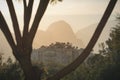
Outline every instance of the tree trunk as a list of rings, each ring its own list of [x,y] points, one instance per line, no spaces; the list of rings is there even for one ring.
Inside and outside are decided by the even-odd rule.
[[[34,75],[32,75],[33,71],[32,69],[32,65],[29,58],[23,58],[25,59],[20,59],[19,61],[23,70],[25,76],[25,80],[33,80],[34,79]]]
[[[42,71],[38,68],[32,65],[31,58],[30,54],[24,52],[18,56],[16,56],[16,58],[19,62],[24,73],[25,79],[23,80],[42,80],[40,79],[41,77],[42,72],[39,71]],[[19,54],[18,52],[17,54]],[[23,57],[23,55],[24,55],[24,56]]]
[[[41,74],[39,69],[36,67],[32,66],[31,60],[30,57],[25,57],[27,58],[20,59],[19,61],[23,70],[25,76],[25,80],[41,80],[40,77],[41,79]]]

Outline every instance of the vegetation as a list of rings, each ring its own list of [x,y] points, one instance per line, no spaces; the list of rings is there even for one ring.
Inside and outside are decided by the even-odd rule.
[[[99,54],[96,54],[88,59],[86,63],[83,63],[80,67],[79,66],[75,72],[73,72],[67,76],[63,79],[61,80],[120,80],[120,14],[117,18],[117,20],[118,24],[114,27],[111,30],[109,38],[106,42],[106,46],[108,47],[105,47],[105,44],[101,43],[100,46],[101,49],[99,50]]]
[[[120,40],[118,32],[119,34],[120,32],[120,27],[117,27],[118,25],[112,29],[110,35],[112,35],[114,34],[114,37],[112,36],[106,41],[108,47],[106,48],[105,49],[103,42],[101,45],[101,51],[100,49],[99,54],[95,54],[92,56],[85,62],[80,66],[73,72],[66,76],[62,79],[60,80],[119,80],[120,78],[120,68],[119,70],[120,64],[120,59],[119,61],[120,55],[119,50],[120,44],[119,46]],[[0,58],[0,80],[23,80],[24,78],[24,76],[19,64],[16,62],[13,63],[11,59],[9,58],[6,63],[2,63],[2,55]],[[55,68],[56,64],[52,64],[50,63],[47,67],[43,65],[44,66],[40,66],[43,64],[37,64],[39,67],[44,69],[42,77],[43,80],[47,78],[46,77],[50,76],[57,72],[62,68],[60,67],[66,66],[64,65],[57,65],[57,68]],[[68,42],[67,44],[63,43],[55,43],[57,44],[52,44],[49,46],[44,48],[50,48],[54,50],[54,48],[59,48],[61,49],[66,48],[73,49],[75,51],[80,50],[75,47],[71,46]],[[118,42],[114,47],[112,43],[116,43],[117,40]],[[110,50],[111,49],[113,50]],[[119,52],[116,52],[117,51]],[[114,53],[115,52],[117,53]]]
[[[24,12],[24,16],[23,14],[24,20],[23,19],[24,25],[24,27],[22,35],[21,34],[18,23],[16,14],[12,0],[6,0],[9,10],[13,25],[13,27],[15,35],[15,40],[17,41],[14,41],[13,37],[9,29],[9,26],[7,24],[1,11],[0,12],[0,28],[2,31],[8,42],[12,49],[13,53],[13,54],[15,57],[19,62],[23,71],[25,76],[25,80],[41,80],[42,71],[32,65],[31,60],[32,45],[34,37],[35,37],[36,32],[38,28],[38,25],[43,16],[46,9],[50,0],[40,0],[40,1],[37,12],[36,13],[34,21],[33,19],[33,23],[30,27],[29,25],[31,17],[33,4],[34,0],[29,0],[28,5],[27,4],[27,0],[23,0]],[[69,65],[65,67],[65,68],[58,72],[54,75],[46,79],[49,80],[58,80],[62,78],[68,74],[73,71],[87,58],[95,44],[99,37],[107,21],[110,16],[117,1],[118,0],[110,0],[110,2],[99,24],[98,25],[96,30],[88,45],[84,50],[82,54],[74,61]],[[58,0],[60,1],[62,0]]]
[[[60,80],[120,80],[120,16],[118,16],[117,19],[118,24],[114,27],[111,30],[108,40],[106,40],[106,47],[104,43],[101,43],[100,46],[99,54],[94,54],[93,56],[89,57],[87,61],[85,62],[74,71],[68,75],[66,76],[62,79]],[[20,69],[20,65],[16,62],[13,63],[11,59],[9,58],[4,64],[3,61],[1,54],[0,57],[0,80],[23,80],[24,78],[23,72],[21,68]],[[47,65],[48,67],[47,69],[45,65],[41,66],[43,64],[41,63],[42,64],[37,64],[39,67],[44,69],[43,72],[42,79],[45,80],[46,78],[47,77],[52,75],[57,72],[62,68],[60,67],[66,66],[64,65],[61,66],[61,64],[57,66],[59,68],[55,68],[56,64],[51,64]],[[40,48],[45,48],[46,50],[50,48],[51,49],[55,50],[57,48],[65,50],[65,48],[67,49],[71,49],[75,52],[77,52],[79,50],[78,48],[73,46],[69,43],[58,43],[57,41],[57,43],[49,45],[47,48],[47,46],[43,46]]]
[[[23,80],[24,78],[23,72],[22,69],[21,69],[19,64],[17,63],[19,62],[13,62],[11,58],[8,58],[6,62],[3,62],[3,59],[1,54],[0,56],[0,63],[1,61],[0,66],[0,80]]]
[[[108,47],[105,49],[106,53],[105,53],[108,59],[107,63],[108,63],[107,67],[103,70],[103,73],[102,71],[100,76],[102,77],[102,80],[119,80],[120,78],[120,67],[119,69],[120,65],[120,14],[117,18],[118,23],[115,28],[114,26],[111,30],[110,36],[108,40],[107,39],[106,43]]]

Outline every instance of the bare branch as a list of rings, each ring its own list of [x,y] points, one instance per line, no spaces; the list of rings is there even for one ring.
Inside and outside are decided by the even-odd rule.
[[[30,19],[31,17],[33,4],[34,0],[29,0],[28,8],[27,6],[24,6],[24,24],[23,37],[27,36],[29,27]],[[24,5],[26,1],[27,0],[24,0]]]
[[[1,12],[0,13],[0,28],[5,36],[12,49],[13,49],[14,51],[16,46],[11,33],[5,20]]]
[[[34,0],[29,0],[28,8],[29,7],[31,9],[33,5]]]
[[[18,22],[15,11],[12,0],[6,0],[7,2],[7,3],[11,17],[12,21],[15,34],[15,37],[18,45],[22,44],[21,43],[21,35],[19,27]]]
[[[43,16],[46,9],[48,5],[49,1],[50,0],[40,0],[40,1],[37,12],[35,16],[35,18],[32,25],[29,33],[31,41],[31,43],[32,43],[36,33],[39,23],[42,18],[42,16]]]
[[[23,0],[24,9],[26,6],[27,8],[27,5],[26,0]]]
[[[24,35],[26,31],[27,34],[28,30],[28,29],[26,25],[27,21],[27,7],[26,0],[23,0],[24,8],[24,26],[23,35]]]
[[[60,71],[51,77],[50,77],[46,80],[59,80],[65,76],[66,75],[73,71],[87,58],[91,51],[98,39],[103,29],[106,24],[106,23],[110,16],[114,8],[117,1],[118,0],[111,0],[102,18],[100,22],[97,27],[97,28],[94,33],[90,41],[85,49],[78,58],[69,65],[64,68]]]

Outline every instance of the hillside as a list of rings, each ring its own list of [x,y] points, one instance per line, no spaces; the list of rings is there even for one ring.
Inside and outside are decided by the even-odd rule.
[[[46,31],[38,30],[33,43],[33,48],[37,49],[38,48],[39,48],[43,45],[47,46],[48,45],[52,43],[59,42],[69,42],[73,44],[75,46],[77,46],[81,48],[82,47],[84,47],[84,45],[81,40],[77,38],[70,25],[64,21],[59,21],[52,23]],[[5,53],[5,57],[6,55],[7,57],[12,55],[11,52],[12,54],[11,47],[10,49],[9,45],[6,40],[2,32],[0,30],[0,51],[1,53]]]
[[[97,22],[96,24],[93,24],[84,28],[80,30],[76,33],[77,38],[80,38],[83,42],[84,45],[85,43],[85,47],[92,36],[97,26]],[[108,39],[110,31],[110,29],[116,25],[116,22],[114,21],[109,21],[106,25],[99,39],[96,44],[95,48],[93,49],[96,51],[98,51],[99,46],[98,48],[99,43],[104,42]]]
[[[42,46],[42,47],[38,49],[34,49],[32,53],[32,58],[31,59],[33,60],[33,64],[34,64],[38,65],[42,63],[44,65],[48,67],[49,66],[54,64],[55,65],[61,65],[59,64],[63,65],[66,65],[70,63],[71,62],[77,58],[75,57],[78,57],[83,50],[84,49],[79,49],[67,43],[60,43],[58,42],[54,44],[50,44],[50,46]],[[59,67],[57,66],[56,66],[54,67]]]
[[[49,28],[45,31],[38,30],[38,31],[35,38],[34,43],[34,48],[38,48],[43,45],[48,45],[52,43],[59,42],[69,42],[76,46],[81,47],[79,48],[84,47],[84,45],[81,40],[77,38],[70,25],[64,21],[58,21],[53,23],[48,27]]]

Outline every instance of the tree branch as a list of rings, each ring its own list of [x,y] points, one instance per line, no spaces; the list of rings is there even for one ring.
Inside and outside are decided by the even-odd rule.
[[[27,7],[26,0],[23,0],[24,10],[24,26],[23,35],[24,35],[26,31],[27,34],[28,30],[28,29],[26,25],[27,21]]]
[[[105,25],[113,10],[117,1],[118,0],[111,0],[102,18],[95,31],[90,41],[85,49],[78,58],[69,65],[64,68],[60,71],[54,75],[48,78],[47,80],[59,80],[65,76],[66,75],[73,71],[87,58],[91,51],[98,39]]]
[[[31,17],[33,4],[34,0],[29,0],[28,8],[25,4],[26,4],[26,0],[24,0],[24,24],[23,37],[25,38],[27,36],[29,27],[30,19]]]
[[[23,0],[24,9],[25,7],[26,9],[27,5],[26,0]]]
[[[19,27],[18,22],[15,11],[12,0],[6,0],[7,2],[7,3],[11,17],[12,21],[15,34],[15,38],[16,38],[17,45],[20,45],[21,43],[21,35]]]
[[[1,12],[0,13],[0,28],[5,36],[12,49],[15,50],[16,46],[11,33],[5,20]]]
[[[36,33],[39,23],[42,18],[42,16],[43,16],[46,9],[48,5],[49,1],[50,0],[40,0],[40,1],[37,12],[35,16],[35,18],[32,25],[29,33],[31,41],[31,43],[32,43]]]

